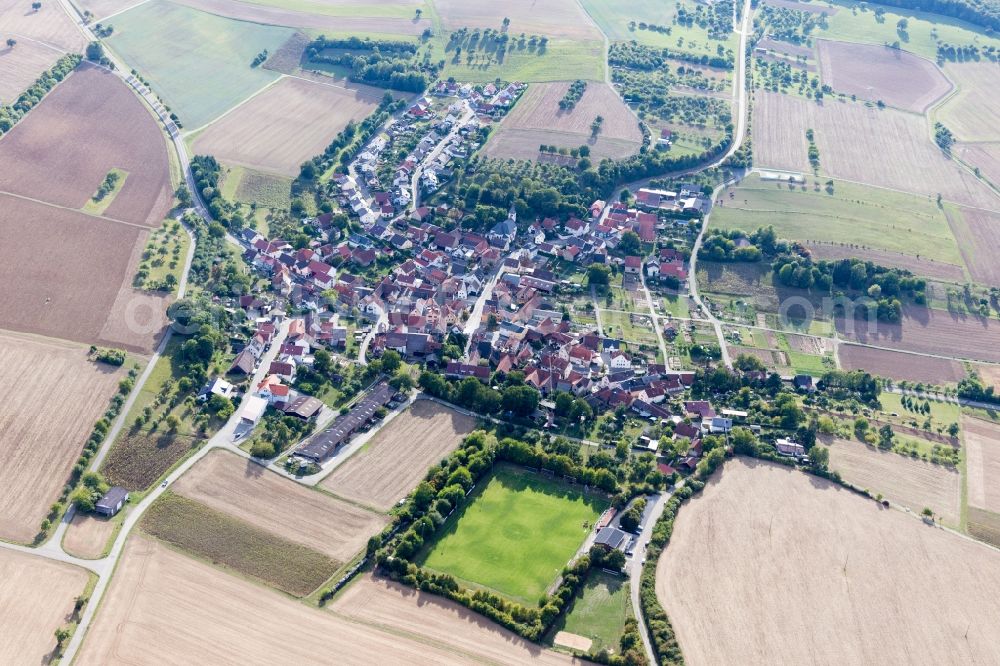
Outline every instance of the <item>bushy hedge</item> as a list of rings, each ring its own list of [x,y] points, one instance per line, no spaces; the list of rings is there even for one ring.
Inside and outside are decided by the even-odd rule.
[[[0,105],[0,136],[7,132],[29,111],[36,106],[53,87],[75,69],[83,57],[78,54],[68,54],[63,56],[48,70],[42,73],[30,87],[18,97],[14,103],[9,105]]]

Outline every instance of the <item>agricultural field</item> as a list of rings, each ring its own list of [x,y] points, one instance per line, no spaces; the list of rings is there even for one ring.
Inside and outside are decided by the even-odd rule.
[[[285,78],[231,111],[198,134],[192,144],[194,153],[212,155],[222,162],[289,176],[297,176],[301,163],[322,152],[332,139],[351,121],[357,121],[369,115],[378,105],[382,91],[367,87],[355,86],[348,88],[293,78]]]
[[[969,506],[968,529],[971,534],[1000,548],[1000,427],[993,423],[967,416],[962,416],[962,425],[966,450],[967,500]]]
[[[139,352],[147,352],[153,348],[164,323],[164,305],[161,298],[132,290],[130,285],[141,248],[142,229],[0,193],[0,280],[11,287],[0,291],[0,327],[77,341],[123,347]],[[36,257],[46,257],[40,264]]]
[[[78,557],[86,559],[95,559],[102,556],[111,538],[116,532],[121,522],[98,515],[76,512],[64,536],[62,545],[66,552]]]
[[[845,340],[900,350],[993,362],[1000,362],[1000,322],[969,316],[952,315],[945,311],[914,306],[904,306],[901,323],[895,324],[874,321],[872,327],[866,322],[837,318],[835,323],[840,336]]]
[[[461,414],[431,401],[421,400],[416,402],[404,413],[396,417],[380,431],[365,447],[323,480],[321,486],[338,496],[386,512],[410,492],[424,477],[429,469],[459,445],[464,436],[472,432],[476,426],[476,419]]]
[[[984,60],[979,62],[949,63],[944,70],[945,74],[955,82],[958,92],[940,107],[937,114],[937,119],[948,127],[955,135],[957,140],[964,142],[989,141],[1000,141],[1000,111],[997,107],[996,92],[1000,83],[1000,64]]]
[[[945,211],[956,238],[959,240],[959,247],[971,276],[975,281],[992,286],[1000,286],[1000,265],[995,259],[997,249],[1000,248],[1000,213],[965,207],[947,206]]]
[[[24,553],[3,549],[0,553],[0,607],[0,625],[3,629],[4,640],[0,642],[0,662],[7,664],[50,664],[56,659],[54,631],[69,622],[73,612],[75,598],[84,592],[89,578],[86,570]]]
[[[960,473],[953,468],[913,458],[890,451],[883,451],[853,439],[836,439],[830,445],[830,469],[839,472],[844,480],[860,488],[869,490],[873,495],[882,494],[893,503],[902,505],[919,514],[925,507],[932,509],[937,517],[950,527],[958,527],[960,522]]]
[[[923,524],[913,516],[888,509],[826,481],[789,468],[740,458],[727,462],[701,493],[680,510],[670,541],[658,562],[656,592],[672,623],[686,660],[692,663],[808,663],[818,659],[834,663],[968,663],[1000,660],[1000,626],[991,620],[1000,612],[1000,555],[995,550]],[[774,619],[781,617],[783,630],[775,632]],[[824,601],[817,613],[817,599]]]
[[[574,599],[566,614],[558,620],[552,630],[552,639],[555,644],[581,649],[587,652],[597,652],[603,649],[618,651],[620,638],[624,632],[625,623],[632,614],[629,596],[629,582],[627,578],[614,576],[603,572],[592,572],[581,593]]]
[[[491,134],[485,149],[487,156],[499,158],[530,159],[538,157],[540,145],[552,145],[565,148],[589,147],[592,161],[596,162],[605,157],[622,158],[637,152],[642,142],[642,134],[638,126],[638,120],[613,89],[607,83],[589,82],[580,100],[569,110],[560,110],[559,103],[569,88],[569,82],[531,84],[514,108]],[[605,119],[596,138],[592,136],[591,125],[599,114]]]
[[[147,237],[146,243],[133,285],[144,290],[164,292],[176,297],[186,258],[190,249],[191,237],[178,220],[168,219]],[[169,276],[173,276],[171,284]]]
[[[46,68],[53,63],[65,52],[82,52],[87,43],[83,33],[77,28],[72,19],[58,2],[44,3],[38,11],[32,11],[30,2],[26,3],[21,0],[0,0],[0,23],[3,27],[4,42],[8,36],[14,35],[18,42],[14,50],[18,50],[26,45],[29,41],[40,42],[50,47],[50,61]]]
[[[455,602],[393,582],[365,575],[354,582],[327,607],[335,614],[355,622],[375,626],[391,627],[403,635],[441,647],[456,655],[475,655],[478,659],[498,663],[566,664],[579,662],[566,656],[546,650],[517,636],[493,622]]]
[[[325,494],[293,482],[269,471],[257,464],[227,452],[213,451],[171,486],[173,492],[286,539],[318,551],[341,563],[348,562],[365,547],[368,538],[381,530],[389,522],[386,517],[333,498]]]
[[[1000,188],[1000,143],[958,143],[953,149],[954,153],[963,161],[975,169],[979,169],[980,174],[996,188]]]
[[[107,408],[120,380],[124,377],[124,370],[88,360],[88,349],[81,345],[2,331],[0,335],[0,366],[4,383],[18,388],[7,393],[0,409],[0,442],[4,442],[5,462],[0,468],[0,486],[5,490],[0,496],[0,539],[29,543],[38,532],[40,523],[59,496],[94,424]]]
[[[1000,200],[991,190],[946,157],[932,141],[926,120],[917,115],[846,101],[826,101],[822,106],[808,100],[778,93],[758,92],[753,109],[755,161],[760,167],[796,170],[810,174],[806,130],[813,128],[818,149],[821,175],[933,197],[939,194],[946,200],[957,203],[990,208],[1000,208]]]
[[[172,492],[166,492],[143,514],[140,526],[144,532],[176,547],[232,571],[301,598],[315,590],[335,573],[341,563],[319,552],[238,518]]]
[[[59,51],[39,42],[22,40],[13,48],[5,46],[0,47],[0,104],[11,104],[26,90],[33,84],[42,73],[55,63],[59,56]],[[62,11],[58,6],[52,11]]]
[[[899,381],[919,382],[936,385],[954,384],[967,376],[964,367],[960,362],[954,360],[913,354],[848,344],[840,344],[838,355],[842,368],[846,370],[861,369],[875,375]]]
[[[83,65],[52,90],[43,101],[0,141],[0,162],[11,166],[0,171],[0,191],[72,209],[82,209],[112,169],[121,169],[129,174],[110,206],[103,212],[104,217],[146,227],[158,225],[171,205],[172,191],[165,138],[155,120],[128,87],[112,74],[89,65]],[[63,167],[73,163],[73,170]]]
[[[294,33],[292,29],[234,20],[199,11],[164,0],[151,0],[115,17],[113,35],[105,43],[149,82],[152,88],[177,115],[187,131],[207,124],[277,79],[279,74],[261,67],[253,68],[249,65],[261,51],[275,52]]]
[[[847,246],[852,253],[858,246],[907,255],[900,258],[914,266],[914,270],[923,264],[947,264],[961,269],[963,258],[947,218],[931,198],[911,195],[835,180],[831,188],[819,182],[796,186],[751,175],[734,188],[727,189],[720,195],[723,205],[714,206],[710,216],[710,227],[724,229],[740,229],[749,233],[762,226],[773,226],[780,237],[817,243]]]
[[[505,466],[497,468],[470,496],[472,500],[459,508],[445,526],[441,535],[423,556],[421,564],[432,570],[448,573],[471,584],[491,589],[523,603],[531,603],[543,595],[577,551],[600,514],[609,504],[606,499],[597,495],[588,496],[578,489],[547,477],[535,475],[523,470]]]
[[[325,655],[334,655],[345,663],[367,663],[375,653],[388,663],[460,665],[475,663],[478,658],[402,636],[390,628],[348,621],[261,587],[202,562],[188,557],[156,541],[137,535],[129,540],[113,580],[74,663],[82,665],[102,665],[115,662],[142,663],[151,655],[168,655],[173,663],[233,663],[233,646],[238,645],[242,655],[251,655],[261,663],[310,663]],[[44,632],[51,642],[51,631]]]
[[[874,102],[881,101],[890,106],[922,114],[935,102],[951,90],[951,84],[933,62],[906,52],[884,46],[866,45],[818,40],[818,57],[822,82],[832,87],[835,92]]]
[[[876,17],[874,6],[866,2],[846,0],[836,0],[832,2],[812,2],[817,9],[831,7],[836,9],[829,14],[826,28],[821,27],[813,31],[812,37],[878,45],[899,42],[900,48],[931,60],[937,59],[937,41],[957,45],[977,44],[980,48],[990,44],[1000,47],[1000,40],[988,34],[982,29],[967,23],[940,15],[915,10],[890,7],[879,7],[885,11],[881,18]],[[897,28],[898,22],[905,17],[908,24],[902,35]]]
[[[511,0],[499,8],[494,4],[480,0],[470,2],[461,0],[434,0],[435,9],[441,20],[442,27],[447,30],[457,30],[464,27],[500,29],[503,17],[510,18],[508,32],[515,35],[521,34],[547,36],[550,40],[562,38],[575,41],[601,40],[601,33],[580,5],[572,0],[555,0],[541,4],[531,0]]]
[[[550,39],[544,50],[528,48],[510,51],[504,56],[503,63],[480,60],[469,63],[466,55],[456,60],[452,51],[445,52],[446,41],[442,38],[432,40],[424,53],[429,53],[435,58],[440,58],[444,53],[446,62],[440,77],[454,77],[458,80],[473,83],[489,83],[499,77],[505,80],[520,81],[529,83],[573,80],[579,78],[592,81],[603,81],[605,68],[603,42],[595,40]],[[498,28],[499,18],[495,18],[493,27]]]
[[[883,266],[901,268],[923,277],[953,283],[964,283],[967,279],[964,265],[940,262],[923,256],[867,247],[863,248],[841,241],[812,241],[804,244],[816,260],[836,260],[856,258]]]
[[[628,41],[632,40],[652,46],[664,45],[669,36],[649,30],[643,30],[629,24],[642,22],[663,26],[671,26],[677,14],[677,3],[652,0],[641,0],[627,4],[627,8],[614,0],[582,0],[583,7],[610,41]]]
[[[122,486],[132,491],[142,491],[150,487],[155,482],[178,461],[198,446],[202,440],[192,436],[166,432],[152,433],[142,429],[137,430],[131,428],[121,433],[109,452],[103,464],[101,471],[110,483]]]

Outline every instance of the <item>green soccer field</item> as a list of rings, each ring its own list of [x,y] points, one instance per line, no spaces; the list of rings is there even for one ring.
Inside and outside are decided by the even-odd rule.
[[[114,17],[114,35],[107,42],[112,50],[150,82],[153,89],[178,116],[186,131],[191,131],[213,120],[278,78],[278,73],[259,67],[251,67],[252,60],[265,49],[272,54],[296,31],[290,28],[263,25],[224,18],[161,0],[153,0]]]
[[[582,491],[548,478],[503,466],[477,488],[472,501],[451,517],[441,538],[430,549],[420,564],[428,568],[449,574],[474,585],[489,588],[524,603],[533,605],[546,591],[582,544],[591,526],[609,505],[607,500],[594,496],[584,496]]]

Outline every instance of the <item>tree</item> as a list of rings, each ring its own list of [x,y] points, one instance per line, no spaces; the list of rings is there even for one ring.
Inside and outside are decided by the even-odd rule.
[[[103,47],[100,42],[94,41],[89,43],[86,49],[86,58],[93,62],[101,62],[105,59]]]
[[[636,232],[630,230],[624,232],[619,243],[618,248],[626,255],[637,255],[641,248],[641,240]]]
[[[886,424],[880,428],[878,432],[879,440],[879,448],[888,449],[892,448],[894,433],[890,425]]]
[[[398,352],[392,349],[385,351],[381,358],[382,368],[383,371],[389,374],[395,373],[401,367],[401,358]]]
[[[407,373],[400,371],[395,374],[389,381],[390,386],[399,391],[406,393],[412,389],[414,385],[413,379]]]
[[[509,411],[518,416],[530,416],[537,408],[540,397],[538,391],[529,386],[514,386],[503,390],[501,405],[505,411]]]
[[[6,41],[6,44],[8,48],[13,49],[16,44],[16,40],[12,38],[8,38]]]
[[[592,263],[587,270],[587,277],[589,285],[600,286],[605,286],[609,284],[610,278],[610,270],[608,266],[598,263]]]
[[[827,447],[821,446],[813,446],[809,452],[809,457],[810,465],[817,469],[826,470],[829,462],[829,451]]]
[[[36,0],[35,2],[32,2],[31,7],[33,11],[38,12],[42,6],[42,3]]]

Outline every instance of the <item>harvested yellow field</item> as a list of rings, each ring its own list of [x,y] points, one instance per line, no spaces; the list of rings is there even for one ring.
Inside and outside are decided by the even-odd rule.
[[[1000,65],[986,60],[978,62],[948,63],[943,71],[957,85],[958,92],[939,108],[938,119],[953,132],[957,140],[967,142],[1000,140],[1000,105],[996,94],[1000,88]]]
[[[0,331],[0,383],[11,388],[0,403],[0,440],[4,448],[4,460],[0,470],[0,538],[29,543],[37,533],[50,505],[57,500],[93,426],[107,408],[123,373],[122,369],[88,361],[88,347],[29,335]]]
[[[740,458],[726,463],[701,493],[679,511],[670,542],[658,562],[656,592],[671,620],[688,664],[861,664],[899,665],[984,664],[1000,661],[1000,552],[926,524],[900,511],[886,508],[826,481],[789,468]]]
[[[538,157],[540,145],[554,145],[558,147],[577,148],[587,144],[594,162],[606,157],[623,158],[638,152],[643,140],[637,118],[609,84],[601,82],[589,82],[580,100],[569,110],[560,109],[559,104],[569,89],[569,82],[531,84],[510,112],[491,135],[486,147],[487,156],[499,158],[532,159]],[[591,137],[591,125],[599,114],[604,118],[601,130],[596,138]]]
[[[66,552],[80,558],[89,559],[101,558],[112,535],[116,530],[118,523],[100,516],[90,514],[76,513],[65,533],[62,544]]]
[[[387,517],[334,498],[284,478],[234,454],[222,451],[213,451],[178,480],[172,487],[173,492],[240,519],[262,529],[325,554],[341,563],[349,561],[364,548],[369,538],[381,530],[388,521]]]
[[[0,104],[10,104],[34,83],[40,75],[58,60],[60,52],[41,43],[23,39],[13,48],[5,46],[0,47]]]
[[[29,40],[35,40],[51,46],[61,51],[82,53],[87,42],[82,32],[76,26],[60,2],[42,2],[42,7],[37,11],[31,10],[31,1],[17,0],[0,0],[0,25],[3,29],[4,42],[9,35],[18,40],[17,48]],[[52,63],[59,58],[60,53],[53,51]]]
[[[209,154],[224,162],[290,176],[298,175],[300,164],[322,152],[333,138],[351,121],[358,121],[371,113],[380,102],[381,92],[367,87],[352,85],[347,88],[295,78],[285,78],[208,126],[194,141],[194,151],[199,154]]]
[[[316,609],[185,556],[151,539],[135,536],[128,543],[102,605],[74,663],[78,665],[145,664],[154,656],[157,664],[204,664],[242,666],[249,664],[315,664],[319,663],[370,664],[376,654],[382,664],[449,665],[480,663],[476,655],[464,655],[399,636],[393,628],[372,627],[341,619],[326,611]]]
[[[321,485],[337,495],[381,510],[386,511],[407,495],[423,478],[430,468],[458,446],[463,438],[475,429],[477,420],[431,401],[422,400],[416,402],[404,413],[395,418],[368,443],[366,448],[359,452],[322,481]]]
[[[955,469],[872,447],[856,440],[836,439],[830,447],[830,469],[839,472],[844,480],[860,488],[869,490],[873,495],[880,493],[891,502],[902,505],[919,514],[926,507],[931,508],[939,518],[949,525],[957,527],[960,519],[960,474]]]
[[[334,613],[368,625],[391,627],[405,636],[441,647],[452,653],[477,655],[482,662],[502,664],[560,664],[583,663],[568,656],[543,649],[456,603],[435,595],[419,592],[407,586],[366,575],[363,579],[356,581],[329,607]]]
[[[88,572],[73,566],[59,563],[36,556],[4,549],[0,549],[0,646],[0,664],[46,664],[52,661],[55,644],[54,631],[70,621],[76,597],[83,593],[88,581]]]
[[[968,505],[1000,514],[1000,425],[964,415],[962,415],[962,425],[966,450],[967,479]]]

